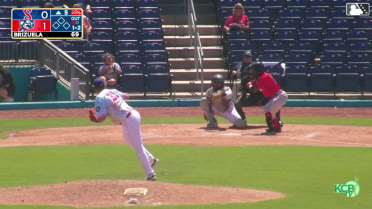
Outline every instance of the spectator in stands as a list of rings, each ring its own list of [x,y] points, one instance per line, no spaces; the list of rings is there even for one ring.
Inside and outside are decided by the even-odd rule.
[[[54,4],[50,2],[46,3],[45,3],[43,7],[46,8],[54,8]]]
[[[89,35],[90,35],[92,30],[92,26],[90,21],[88,17],[85,15],[83,15],[83,32],[86,40],[89,41]],[[74,4],[73,7],[74,8],[80,8],[82,7],[78,4]]]
[[[100,67],[99,72],[99,76],[103,76],[106,78],[106,82],[108,87],[113,86],[115,86],[117,82],[118,74],[119,76],[122,72],[120,65],[117,63],[115,63],[115,59],[114,55],[110,54],[111,53],[106,53],[104,56],[104,65]]]
[[[5,69],[0,63],[0,102],[10,102],[14,101],[13,96],[15,91],[15,87],[14,80],[12,73],[9,70]]]
[[[249,20],[245,13],[243,5],[240,3],[236,3],[233,8],[232,13],[232,15],[228,17],[224,24],[223,29],[226,33],[228,33],[232,30],[236,30],[234,29],[246,31],[249,29]]]

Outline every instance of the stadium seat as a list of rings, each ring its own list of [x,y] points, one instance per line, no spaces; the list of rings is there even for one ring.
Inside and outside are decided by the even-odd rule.
[[[306,18],[301,24],[299,28],[303,31],[304,30],[309,30],[322,31],[324,28],[325,20],[319,19]]]
[[[297,36],[297,32],[292,30],[282,30],[276,31],[275,29],[274,35],[274,39],[275,41],[284,42],[288,44],[294,43],[296,42],[298,38]]]
[[[93,13],[92,12],[91,17],[92,21],[100,20],[103,21],[112,21],[112,17],[111,10],[107,8],[108,9],[95,9]]]
[[[303,18],[304,13],[303,11],[299,9],[294,9],[288,8],[284,10],[280,10],[278,13],[278,17],[283,18],[291,19],[295,19],[299,20]]]
[[[352,26],[354,30],[368,31],[371,32],[372,30],[372,19],[364,19],[360,18],[358,19],[354,22]]]
[[[351,43],[348,48],[351,54],[352,53],[367,53],[372,54],[372,43],[368,42],[357,42],[355,43]]]
[[[284,60],[284,54],[267,53],[263,53],[265,54],[261,54],[258,58],[259,61],[262,62],[279,62],[283,60]]]
[[[306,19],[310,19],[325,20],[329,18],[329,13],[330,15],[331,8],[310,8],[310,9],[306,11],[305,18]]]
[[[313,62],[313,56],[309,54],[299,53],[291,53],[285,58],[285,62],[286,64],[295,65],[301,65],[310,66]]]
[[[162,24],[161,20],[156,20],[152,19],[146,20],[147,19],[143,20],[140,20],[139,23],[139,28],[143,30],[161,30],[162,28]]]
[[[283,10],[286,6],[286,0],[265,0],[265,1],[264,5],[265,9],[272,10]]]
[[[82,50],[83,54],[87,56],[102,55],[106,52],[105,49],[106,51],[105,47],[99,44],[95,43],[89,43],[85,44],[82,48]]]
[[[41,5],[39,0],[18,0],[17,3],[19,8],[39,8],[39,7],[43,5]]]
[[[277,22],[275,23],[274,24],[274,29],[275,31],[282,30],[297,30],[299,27],[299,19],[295,19],[279,18]]]
[[[264,0],[242,0],[239,2],[241,2],[245,9],[249,9],[260,10],[264,9],[264,2],[265,4]]]
[[[274,41],[267,44],[262,45],[261,48],[263,53],[275,53],[284,54],[288,53],[289,49],[290,49],[289,45],[281,42]]]
[[[271,21],[270,21],[266,19],[261,19],[263,20],[258,20],[251,23],[250,28],[251,31],[256,30],[270,30],[272,29],[272,25]]]
[[[127,73],[123,73],[121,78],[119,81],[120,90],[121,90],[124,92],[139,92],[144,93],[145,91],[145,75],[141,73],[135,74],[137,73],[131,73],[125,74]]]
[[[347,31],[351,29],[351,21],[346,19],[338,19],[332,18],[334,19],[331,19],[325,23],[325,28],[326,26],[327,30]]]
[[[142,58],[142,56],[138,54],[120,54],[116,59],[120,64],[121,65],[141,65],[143,61]]]
[[[332,92],[335,96],[334,79],[335,75],[333,67],[325,65],[320,65],[313,69],[312,70],[310,78],[310,92]]]
[[[346,58],[347,63],[350,64],[371,64],[372,56],[370,54],[356,53],[350,53]]]
[[[126,42],[131,42],[138,43],[138,36],[137,31],[119,31],[119,32],[115,34],[113,38],[114,38],[115,43]]]
[[[112,7],[111,2],[110,0],[90,0],[90,5],[93,11],[95,12],[99,9],[110,9]]]
[[[302,42],[300,41],[290,45],[288,48],[290,53],[298,53],[314,55],[316,54],[318,50],[317,48],[317,44],[310,42]]]
[[[336,93],[339,92],[362,92],[361,83],[361,77],[359,73],[353,73],[347,72],[349,73],[337,73],[335,83],[335,89]]]
[[[135,7],[134,2],[134,0],[117,0],[113,1],[113,7],[116,9],[114,10],[120,9],[133,8]]]
[[[139,34],[139,38],[140,42],[144,43],[147,42],[164,42],[164,40],[163,31],[159,30],[144,30],[146,31],[141,31]]]
[[[290,9],[300,9],[302,11],[308,8],[309,4],[309,1],[299,0],[287,0],[287,8]]]
[[[249,18],[249,20],[254,22],[258,20],[268,20],[272,19],[272,15],[270,11],[263,8],[261,9],[247,9],[246,7],[246,14]],[[227,14],[231,15],[231,10],[227,10],[230,12]]]
[[[141,8],[137,10],[136,14],[136,18],[140,20],[145,19],[151,19],[160,20],[160,15],[157,7],[155,8]]]
[[[325,0],[311,0],[313,1],[309,1],[309,5],[307,5],[311,8],[332,8],[333,6],[333,1]]]
[[[372,92],[372,73],[365,73],[363,79],[363,92]],[[372,72],[372,71],[368,71],[371,72]]]
[[[143,8],[158,8],[158,0],[138,0],[134,1],[135,3],[135,7],[140,9]]]
[[[118,54],[136,54],[140,55],[141,53],[141,49],[139,44],[131,42],[120,42],[122,43],[115,44],[115,52]]]
[[[368,31],[358,30],[352,30],[346,33],[346,40],[348,43],[357,42],[369,42],[371,39],[371,31],[367,32]]]
[[[115,22],[114,25],[115,30],[119,33],[120,33],[124,31],[132,31],[137,33],[139,26],[137,20],[133,19],[120,19],[120,20]],[[117,34],[115,35],[120,35],[118,34]]]
[[[325,42],[323,45],[323,52],[328,53],[339,53],[346,54],[348,51],[348,45],[343,42],[339,41],[335,42],[328,42],[330,43]]]
[[[124,75],[127,74],[143,74],[145,72],[144,67],[142,64],[123,64],[122,66],[121,64],[122,71]]]
[[[320,41],[322,37],[322,31],[310,30],[304,30],[300,32],[299,32],[298,36],[298,40],[300,41],[307,42],[320,42]]]
[[[144,63],[146,66],[149,65],[168,65],[168,56],[165,54],[154,54],[150,53],[152,54],[145,54],[144,57]]]
[[[169,65],[165,64],[156,64],[152,65],[147,65],[145,68],[144,73],[148,74],[159,73],[170,73],[170,69]]]
[[[132,7],[128,7],[130,8],[124,8],[118,9],[113,11],[113,17],[116,21],[121,22],[119,21],[123,20],[127,19],[132,20],[136,19],[136,10]]]
[[[147,53],[152,53],[167,54],[167,50],[166,50],[164,42],[145,42],[141,44],[141,51],[144,53],[149,54]]]
[[[325,53],[320,56],[320,64],[325,65],[333,65],[340,66],[344,64],[345,64],[346,60],[346,54],[340,53]]]
[[[254,30],[256,31],[251,31],[251,33],[250,40],[257,43],[267,43],[273,40],[272,34],[271,31],[265,30]]]
[[[294,65],[296,66],[287,67],[286,72],[284,78],[284,87],[285,91],[290,92],[309,92],[309,68],[303,65]]]
[[[148,74],[146,78],[146,84],[145,97],[147,93],[161,93],[170,92],[170,96],[172,96],[172,75],[168,73],[150,73],[152,74]]]
[[[322,38],[320,39],[324,42],[322,43],[337,42],[344,42],[346,38],[346,33],[345,31],[331,30],[324,30],[326,31],[322,33]]]

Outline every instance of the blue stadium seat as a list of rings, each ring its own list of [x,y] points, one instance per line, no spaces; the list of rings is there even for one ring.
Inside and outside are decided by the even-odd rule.
[[[105,47],[99,44],[95,43],[89,43],[85,44],[82,48],[83,51],[82,51],[84,55],[88,56],[103,55],[106,51]]]
[[[264,5],[265,9],[274,10],[283,10],[286,6],[286,0],[265,0],[265,1]]]
[[[93,13],[97,11],[97,9],[110,9],[112,7],[111,2],[110,0],[90,0],[90,5],[93,11],[94,11]]]
[[[113,10],[122,9],[129,8],[133,8],[135,7],[134,0],[117,0],[113,1],[113,6],[115,9]]]
[[[369,42],[371,39],[371,34],[370,30],[369,32],[361,30],[353,30],[346,33],[346,40],[348,43],[359,42]]]
[[[343,42],[335,41],[337,42],[325,42],[323,45],[323,51],[326,53],[339,53],[346,54],[348,51],[348,45]]]
[[[351,21],[346,19],[331,19],[325,23],[325,28],[326,26],[327,30],[347,31],[351,29]]]
[[[248,9],[246,10],[246,14],[249,18],[249,20],[254,22],[258,20],[270,20],[272,17],[272,13],[270,11],[263,8],[261,9]],[[229,10],[229,15],[231,15],[231,10]]]
[[[172,96],[172,75],[168,73],[151,73],[153,74],[148,74],[146,78],[146,86],[145,97],[147,93],[161,93],[170,92],[170,96]]]
[[[335,42],[344,42],[346,39],[346,31],[330,30],[325,30],[322,34],[322,39],[323,43]]]
[[[303,65],[294,65],[296,66],[287,67],[285,76],[284,77],[284,87],[285,91],[292,92],[309,92],[309,68]]]
[[[265,1],[263,0],[241,0],[241,2],[245,9],[249,9],[260,10],[264,9],[264,5]]]
[[[9,17],[11,17],[11,10],[7,8],[5,8],[1,6],[0,7],[0,20],[9,20]]]
[[[164,42],[145,42],[141,44],[141,51],[144,53],[152,53],[167,54],[167,50],[166,50]]]
[[[160,14],[157,7],[155,8],[141,8],[137,10],[136,14],[136,18],[139,19],[151,19],[160,20]]]
[[[111,11],[108,7],[107,9],[95,9],[93,13],[91,13],[91,17],[92,21],[101,20],[106,21],[110,21],[108,22],[112,21],[112,16]]]
[[[156,54],[150,53],[152,54],[145,54],[144,57],[144,63],[146,66],[149,65],[168,65],[168,55],[164,54]]]
[[[282,42],[281,42],[274,41],[267,44],[265,44],[261,46],[262,52],[267,53],[275,53],[284,54],[288,53],[289,49],[290,49],[289,45]]]
[[[161,30],[162,28],[162,24],[161,20],[158,20],[151,19],[147,20],[140,20],[139,23],[139,28],[143,30]]]
[[[120,54],[117,58],[116,60],[121,64],[119,65],[141,65],[143,62],[142,56],[138,54]]]
[[[116,21],[120,22],[119,21],[127,19],[133,20],[136,19],[136,10],[132,7],[128,7],[130,8],[124,8],[118,9],[113,11],[113,17]]]
[[[284,10],[280,10],[278,13],[278,17],[282,18],[293,19],[297,19],[299,20],[303,18],[304,13],[303,11],[299,9],[294,9],[288,8]]]
[[[258,43],[267,43],[273,40],[273,37],[271,31],[265,30],[254,30],[256,31],[251,31],[251,33],[250,37],[251,41]]]
[[[320,42],[320,41],[322,37],[322,31],[310,30],[304,30],[300,32],[299,32],[298,36],[298,40],[300,41],[307,42]]]
[[[271,21],[270,21],[266,19],[260,19],[262,20],[258,20],[251,23],[250,28],[251,31],[256,30],[271,30],[273,25],[272,25]]]
[[[304,30],[313,30],[320,31],[324,30],[324,28],[325,20],[319,19],[306,18],[301,24],[299,28],[303,31]]]
[[[357,42],[353,43],[349,44],[349,45],[348,49],[350,53],[367,53],[372,54],[372,43],[368,42]]]
[[[145,91],[145,75],[141,73],[130,73],[126,74],[122,74],[122,76],[120,80],[119,81],[120,90],[124,92],[139,92],[144,93]]]
[[[227,8],[231,10],[229,11],[231,11],[234,5],[240,1],[236,0],[218,0],[217,3],[217,7],[218,9],[222,9]]]
[[[339,92],[362,92],[361,79],[361,75],[358,73],[354,73],[349,72],[345,73],[338,73],[336,74],[335,83],[335,89],[336,93]]]
[[[279,30],[274,32],[274,40],[277,41],[284,42],[288,44],[294,43],[296,42],[298,38],[297,36],[297,32],[292,30]]]
[[[287,0],[287,8],[290,9],[300,9],[302,11],[307,9],[309,5],[309,1],[299,0]]]
[[[372,19],[364,19],[360,18],[356,20],[353,25],[352,24],[354,30],[368,31],[371,32],[372,30]]]
[[[139,28],[137,20],[133,19],[120,19],[120,20],[115,22],[114,25],[115,30],[121,33],[121,31],[133,31],[137,32]]]
[[[320,56],[320,64],[325,65],[333,65],[340,66],[346,63],[346,54],[342,53],[325,53]]]
[[[327,65],[318,65],[317,67],[313,68],[311,73],[310,80],[310,92],[332,92],[335,96],[335,79],[334,81],[335,75],[335,68],[332,67]]]
[[[135,3],[135,7],[138,8],[158,8],[158,0],[136,0]]]
[[[241,42],[239,41],[245,42],[248,38],[249,40],[249,33],[243,31],[237,30],[232,30],[227,34],[225,34],[225,40],[230,41],[234,41]]]
[[[65,52],[69,54],[78,54],[82,53],[82,49],[81,46],[72,44],[70,43],[61,43],[63,44],[59,44],[58,47]]]
[[[312,19],[325,20],[329,18],[329,13],[330,15],[331,8],[310,8],[310,9],[306,11],[305,18],[306,19]]]
[[[317,45],[312,42],[302,42],[301,41],[294,43],[289,46],[289,52],[292,53],[297,53],[308,54],[315,55],[317,53],[318,49],[317,50]]]
[[[170,73],[170,69],[169,65],[165,64],[155,64],[153,65],[147,65],[145,68],[145,69],[144,73],[148,74],[159,73]]]
[[[269,53],[265,53],[261,54],[258,58],[258,60],[261,62],[279,62],[284,60],[285,56],[283,54]]]
[[[309,1],[309,4],[310,8],[332,8],[333,6],[333,1],[325,0],[311,0],[313,1]]]
[[[125,65],[121,65],[122,71],[124,75],[127,74],[143,74],[145,72],[144,67],[142,64],[123,64]]]
[[[92,21],[91,23],[92,27],[94,30],[95,31],[91,34],[93,34],[97,31],[99,32],[103,32],[112,33],[112,31],[113,27],[112,22],[107,21],[103,20],[95,20],[97,21]]]
[[[370,54],[356,53],[351,53],[347,56],[346,60],[348,64],[366,64],[370,65],[371,64],[372,56]]]
[[[118,54],[136,54],[140,55],[141,53],[141,49],[139,44],[131,42],[124,42],[116,44],[115,45],[115,52]]]
[[[299,27],[299,23],[300,23],[299,19],[295,19],[279,18],[277,22],[275,23],[274,24],[274,29],[275,31],[282,30],[297,30]]]
[[[2,0],[0,3],[0,7],[3,8],[7,9],[11,8],[15,8],[18,7],[18,4],[17,0]],[[8,18],[10,17],[9,15]]]
[[[113,38],[116,43],[125,42],[131,42],[138,43],[138,36],[137,31],[128,31],[122,30],[124,31],[119,30],[119,32],[115,34]]]
[[[286,64],[295,65],[302,65],[309,66],[313,63],[314,59],[314,58],[311,54],[297,53],[291,53],[285,58],[285,62]]]
[[[146,31],[141,31],[139,34],[139,38],[140,42],[144,43],[145,42],[164,42],[164,40],[163,31],[159,30],[144,30]]]

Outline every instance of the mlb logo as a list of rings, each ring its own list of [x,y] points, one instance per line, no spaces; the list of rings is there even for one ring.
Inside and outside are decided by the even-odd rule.
[[[351,16],[368,16],[370,13],[370,4],[368,3],[347,3],[346,6],[346,15]]]

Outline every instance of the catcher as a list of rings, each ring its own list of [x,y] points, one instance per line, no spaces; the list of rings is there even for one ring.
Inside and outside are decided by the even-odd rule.
[[[247,127],[246,121],[240,116],[235,107],[234,103],[232,99],[232,92],[230,88],[224,85],[224,79],[223,75],[219,74],[215,74],[212,78],[211,83],[212,87],[209,88],[206,92],[206,96],[202,98],[200,102],[200,106],[204,113],[204,118],[208,121],[207,128],[212,129],[218,128],[218,124],[216,119],[214,115],[222,116],[228,120],[232,123],[234,128],[242,129]]]

